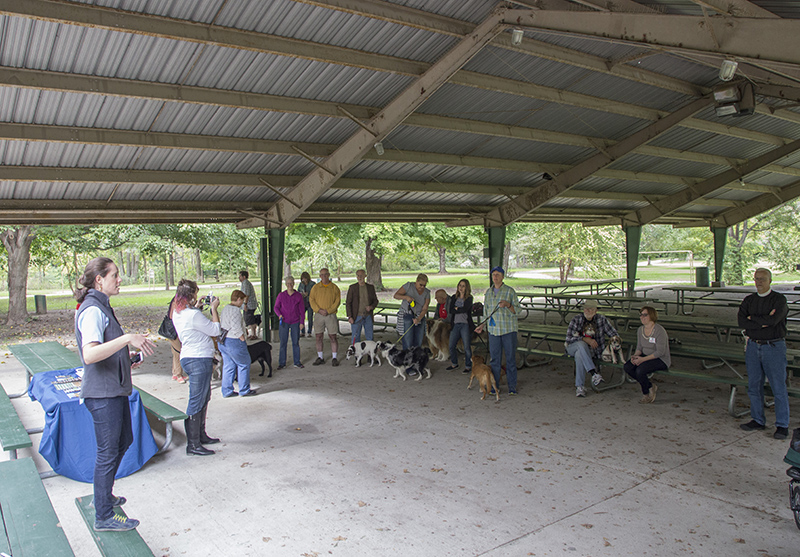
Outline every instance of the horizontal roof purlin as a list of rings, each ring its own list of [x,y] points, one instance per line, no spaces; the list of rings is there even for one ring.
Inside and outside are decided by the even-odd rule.
[[[273,177],[297,177],[324,171],[326,155],[367,124],[364,114],[376,114],[416,80],[410,68],[428,68],[461,41],[453,29],[470,29],[489,15],[497,3],[483,0],[402,0],[355,3],[342,10],[334,2],[179,0],[100,0],[59,4],[51,18],[0,15],[0,70],[38,71],[39,85],[27,74],[0,82],[0,123],[29,124],[0,134],[0,165],[8,170],[0,184],[0,201],[51,199],[82,201],[165,201],[256,204],[259,211],[279,198],[269,181],[276,180],[283,195],[293,186]],[[337,204],[358,215],[354,207],[384,206],[388,219],[418,218],[420,208],[453,206],[452,219],[472,218],[508,201],[520,192],[543,188],[545,172],[557,176],[687,104],[691,95],[719,84],[717,65],[681,52],[639,44],[527,29],[521,47],[511,47],[506,28],[402,123],[374,140],[382,142],[383,160],[374,149],[352,164],[342,180],[375,180],[374,189],[355,182],[325,191],[303,219],[313,219]],[[641,206],[644,198],[670,195],[800,137],[800,113],[785,102],[757,96],[760,113],[747,117],[716,116],[711,106],[636,148],[597,167],[557,197],[545,199],[529,218],[543,218],[551,208],[560,208],[555,218],[587,222],[606,216],[618,217]],[[746,175],[747,189],[720,189],[704,199],[697,199],[681,210],[706,217],[761,195],[757,188],[782,187],[798,180],[800,153],[793,153]],[[93,23],[89,14],[114,13],[105,8],[175,20],[175,28],[196,21],[213,38],[215,29],[233,32],[237,40],[228,43],[180,38],[159,23],[154,33]],[[643,12],[652,7],[663,16],[703,14],[694,1],[638,0]],[[54,169],[108,170],[115,182],[41,180]],[[785,17],[800,18],[800,3],[757,1],[757,5]],[[164,182],[125,183],[116,172],[160,171]],[[247,176],[249,187],[223,185],[214,174]],[[39,181],[14,175],[20,167],[41,169]],[[270,50],[277,40],[298,46],[295,53]],[[43,126],[97,131],[94,140],[87,135]],[[225,142],[226,137],[257,140],[263,143]],[[655,222],[674,222],[680,211]],[[138,132],[138,136],[115,135],[109,131]],[[169,86],[151,97],[141,92]],[[45,5],[32,0],[20,10]],[[311,108],[303,100],[327,102]],[[63,77],[81,78],[77,86]],[[113,84],[103,78],[131,80]],[[758,87],[760,76],[749,76]]]

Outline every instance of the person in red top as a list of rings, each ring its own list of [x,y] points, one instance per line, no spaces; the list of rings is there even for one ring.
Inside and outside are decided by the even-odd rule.
[[[441,289],[436,291],[434,296],[437,302],[436,318],[446,320],[448,319],[448,310],[447,306],[448,296],[445,290]]]

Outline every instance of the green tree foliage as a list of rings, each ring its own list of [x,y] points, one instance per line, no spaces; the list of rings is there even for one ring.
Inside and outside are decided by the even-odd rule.
[[[486,234],[478,227],[448,227],[442,223],[422,223],[414,225],[413,236],[433,247],[438,259],[439,267],[439,274],[446,274],[447,253],[451,254],[451,261],[454,256],[462,260],[466,258],[467,254],[486,243]]]
[[[795,201],[782,206],[770,214],[769,219],[764,224],[763,255],[775,265],[775,269],[784,272],[793,272],[800,263],[800,208],[800,201]]]
[[[557,264],[559,268],[560,280],[563,284],[580,269],[588,276],[607,276],[616,273],[618,268],[624,261],[624,234],[619,227],[587,227],[574,223],[537,223],[533,224],[515,224],[512,238],[516,238],[517,250],[541,264]]]

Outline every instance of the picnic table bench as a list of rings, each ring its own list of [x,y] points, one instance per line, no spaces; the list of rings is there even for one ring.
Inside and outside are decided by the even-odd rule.
[[[9,453],[9,459],[13,460],[17,458],[17,449],[32,447],[32,443],[28,432],[27,432],[2,385],[0,385],[0,447]]]
[[[25,367],[28,383],[34,374],[49,371],[78,368],[82,366],[79,355],[57,342],[53,341],[46,342],[11,345],[9,349]],[[159,454],[164,451],[171,445],[173,437],[173,422],[188,419],[186,414],[138,387],[134,386],[139,392],[144,407],[147,412],[165,424],[165,442],[158,450]]]
[[[31,457],[0,462],[0,517],[3,527],[0,533],[0,552],[17,557],[66,557],[74,555],[34,463]]]
[[[141,537],[137,530],[133,530],[118,532],[98,532],[94,530],[95,510],[92,504],[93,498],[92,494],[74,499],[84,521],[88,527],[94,541],[103,556],[110,557],[153,557],[153,553]],[[118,507],[114,512],[127,517],[123,509]]]
[[[675,302],[664,302],[676,304],[676,313],[687,315],[693,313],[695,306],[722,307],[739,307],[743,298],[747,295],[757,292],[754,287],[708,287],[686,286],[666,286],[663,290],[673,291],[676,295]],[[786,296],[789,309],[789,318],[794,318],[800,315],[800,292],[775,290]]]
[[[560,315],[562,323],[566,323],[566,316],[571,313],[582,311],[582,305],[588,300],[593,300],[598,303],[599,311],[611,310],[628,311],[635,307],[661,305],[665,305],[658,300],[652,298],[624,295],[594,295],[571,292],[555,294],[545,294],[530,292],[518,292],[517,295],[520,301],[521,308],[525,311],[524,315],[520,315],[519,319],[526,319],[530,311],[543,311],[545,320],[549,311],[554,311]],[[541,298],[541,302],[536,301]]]

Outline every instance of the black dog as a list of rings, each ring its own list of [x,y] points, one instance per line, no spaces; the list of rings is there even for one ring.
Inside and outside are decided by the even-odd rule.
[[[268,377],[272,377],[273,371],[271,360],[271,345],[264,341],[258,341],[247,346],[251,361],[251,364],[257,361],[261,364],[262,371],[259,376],[263,376],[265,372],[265,362],[269,369],[269,373]]]
[[[420,381],[423,377],[423,373],[427,373],[427,378],[430,379],[431,375],[431,371],[427,367],[431,353],[428,348],[416,347],[406,350],[402,350],[391,344],[382,342],[378,348],[386,359],[396,370],[395,378],[400,376],[404,381],[407,379],[406,368],[415,371],[419,374],[417,381]]]

